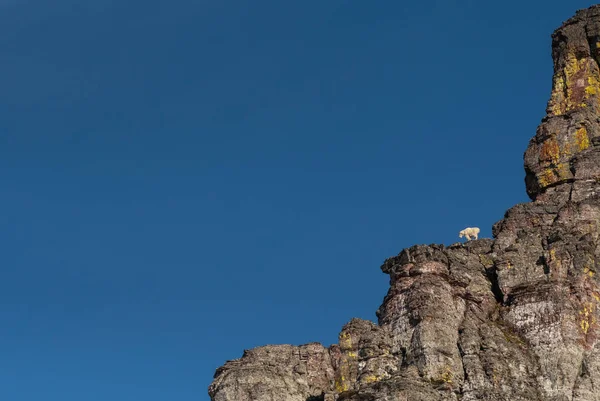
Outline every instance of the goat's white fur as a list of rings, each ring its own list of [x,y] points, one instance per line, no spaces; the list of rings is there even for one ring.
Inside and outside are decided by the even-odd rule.
[[[475,237],[474,238],[474,239],[478,239],[478,235],[480,231],[480,229],[476,227],[467,227],[459,232],[459,238],[463,238],[464,235],[468,241],[471,240],[471,236]]]

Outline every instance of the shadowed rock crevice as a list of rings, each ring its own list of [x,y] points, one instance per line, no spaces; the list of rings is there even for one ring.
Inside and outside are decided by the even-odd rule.
[[[495,265],[490,266],[492,267],[485,267],[484,265],[485,270],[485,274],[487,278],[490,283],[490,289],[495,299],[499,304],[503,303],[504,296],[501,290],[498,282],[498,278],[497,271]]]
[[[477,400],[496,401],[600,401],[600,352],[599,331],[600,287],[598,283],[600,222],[600,5],[579,11],[552,34],[553,78],[547,112],[524,154],[525,185],[532,202],[515,205],[492,228],[493,238],[470,241],[466,244],[413,246],[384,261],[380,269],[391,278],[389,289],[376,313],[378,324],[354,318],[342,328],[337,344],[272,345],[245,351],[241,358],[227,363],[216,371],[209,393],[213,401],[473,401]]]

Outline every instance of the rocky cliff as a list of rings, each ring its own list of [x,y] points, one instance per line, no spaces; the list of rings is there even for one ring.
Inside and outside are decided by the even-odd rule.
[[[381,270],[390,276],[390,288],[377,312],[378,324],[354,319],[342,328],[338,343],[327,348],[319,344],[268,346],[246,351],[241,359],[228,362],[217,371],[208,391],[213,401],[354,401],[507,400],[600,401],[600,363],[599,320],[600,294],[597,272],[600,253],[600,5],[579,11],[552,34],[553,82],[547,112],[524,154],[526,190],[532,201],[512,207],[493,228],[493,239],[474,240],[466,244],[414,246],[385,261]]]

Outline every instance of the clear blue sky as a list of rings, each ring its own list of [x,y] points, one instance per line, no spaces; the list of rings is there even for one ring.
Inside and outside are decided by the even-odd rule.
[[[483,237],[491,237],[491,227],[511,205],[527,200],[523,182],[522,154],[543,115],[551,84],[550,33],[576,10],[593,4],[585,1],[312,1],[216,1],[0,0],[0,151],[2,270],[0,285],[0,399],[14,401],[121,401],[208,400],[206,389],[216,368],[248,348],[271,343],[335,342],[341,326],[353,317],[373,320],[389,284],[378,268],[384,259],[415,243],[456,243],[458,230],[473,224],[482,228]]]

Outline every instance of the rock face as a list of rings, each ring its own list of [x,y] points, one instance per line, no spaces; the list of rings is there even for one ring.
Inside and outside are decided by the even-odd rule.
[[[377,312],[378,324],[354,319],[342,328],[338,343],[327,348],[319,344],[268,346],[246,351],[241,359],[230,361],[217,370],[209,391],[212,401],[366,401],[501,400],[600,401],[600,357],[599,326],[600,290],[597,273],[600,254],[600,5],[579,11],[552,34],[554,68],[553,87],[546,114],[525,153],[526,190],[533,202],[514,206],[493,228],[494,239],[483,239],[445,247],[440,245],[414,246],[385,261],[381,270],[390,276],[390,288]]]

